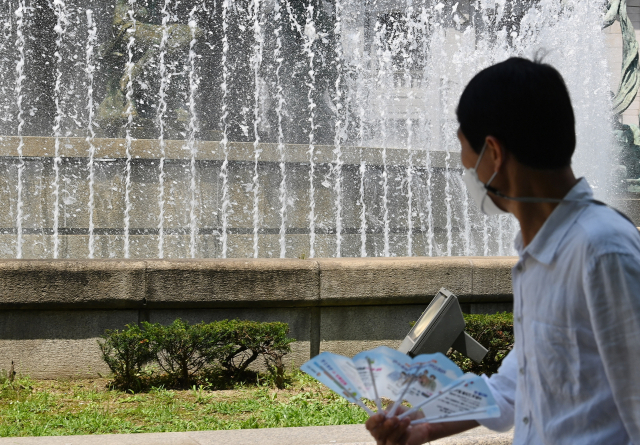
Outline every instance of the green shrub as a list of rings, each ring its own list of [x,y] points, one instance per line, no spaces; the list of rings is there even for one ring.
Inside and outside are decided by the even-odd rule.
[[[103,341],[98,341],[98,343],[105,361],[114,375],[114,379],[113,384],[117,387],[127,390],[139,390],[141,386],[141,382],[140,375],[142,367],[154,359],[155,355],[150,346],[150,342],[147,333],[143,331],[136,325],[126,325],[126,329],[121,331],[117,330],[106,330],[102,337]]]
[[[488,349],[488,353],[482,362],[478,364],[466,357],[456,351],[450,351],[448,355],[464,372],[471,372],[477,374],[485,374],[489,375],[496,373],[502,361],[512,348],[514,343],[513,324],[513,314],[505,312],[491,315],[477,314],[464,314],[466,325],[465,331],[486,348]]]
[[[220,332],[215,323],[209,324],[200,323],[194,325],[177,318],[172,324],[166,326],[156,323],[143,322],[142,324],[149,337],[152,351],[156,354],[158,365],[171,377],[175,379],[181,388],[190,388],[192,376],[217,357],[220,349],[225,349]]]
[[[103,337],[105,341],[100,343],[104,359],[114,374],[114,385],[125,389],[142,390],[141,372],[144,365],[153,361],[168,375],[162,384],[176,385],[182,388],[190,388],[199,372],[207,369],[215,375],[221,374],[226,381],[247,378],[247,368],[260,357],[262,357],[274,383],[280,388],[284,386],[284,368],[283,357],[290,352],[290,344],[296,340],[287,337],[289,330],[287,323],[263,323],[250,321],[230,320],[192,324],[177,318],[171,325],[143,322],[141,330],[138,326],[128,326],[124,331],[108,330]]]
[[[276,385],[280,388],[283,384],[284,374],[283,356],[291,351],[290,344],[296,340],[287,337],[289,329],[287,324],[278,322],[264,323],[248,321],[230,320],[226,320],[218,322],[220,332],[223,333],[222,344],[231,345],[229,348],[221,349],[217,358],[220,364],[230,376],[241,375],[260,355],[264,358],[265,364],[275,378]]]

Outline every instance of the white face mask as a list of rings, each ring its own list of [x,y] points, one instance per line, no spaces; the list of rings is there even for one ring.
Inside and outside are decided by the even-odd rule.
[[[480,181],[476,170],[486,149],[486,142],[485,142],[474,168],[465,169],[462,178],[472,198],[483,213],[490,216],[493,215],[508,213],[498,207],[488,195],[488,187],[498,172],[494,172],[494,173],[486,184],[485,184]]]

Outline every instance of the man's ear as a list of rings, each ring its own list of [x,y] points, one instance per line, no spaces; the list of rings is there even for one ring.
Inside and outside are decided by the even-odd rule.
[[[488,157],[493,162],[494,166],[493,171],[498,172],[505,162],[506,152],[502,144],[498,139],[493,136],[487,136],[485,140],[486,144],[486,151],[484,156]]]

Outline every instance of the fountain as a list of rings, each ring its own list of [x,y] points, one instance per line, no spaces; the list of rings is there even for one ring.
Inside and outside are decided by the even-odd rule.
[[[5,210],[0,217],[0,258],[171,258],[509,255],[516,224],[510,216],[485,217],[470,203],[461,180],[454,109],[462,88],[479,69],[514,55],[532,57],[541,49],[547,49],[546,59],[564,74],[576,110],[578,141],[575,169],[589,178],[599,196],[606,199],[610,191],[611,123],[601,1],[463,0],[456,2],[433,0],[343,0],[294,2],[290,0],[188,0],[184,2],[145,0],[115,0],[95,3],[84,0],[5,0],[0,10],[3,38],[0,42],[0,201]]]

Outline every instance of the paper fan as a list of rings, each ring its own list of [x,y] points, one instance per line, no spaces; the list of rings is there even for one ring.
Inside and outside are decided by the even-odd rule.
[[[395,401],[385,415],[394,417],[400,404],[407,401],[412,407],[397,417],[403,418],[419,410],[424,417],[412,421],[411,425],[426,422],[441,422],[499,417],[500,411],[485,381],[479,376],[472,374],[465,374],[449,359],[441,353],[419,355],[413,358],[385,346],[358,353],[353,359],[333,353],[323,352],[301,366],[302,370],[351,402],[356,403],[371,415],[374,412],[363,403],[363,399],[372,400],[376,405],[378,412],[382,412],[381,397]]]

